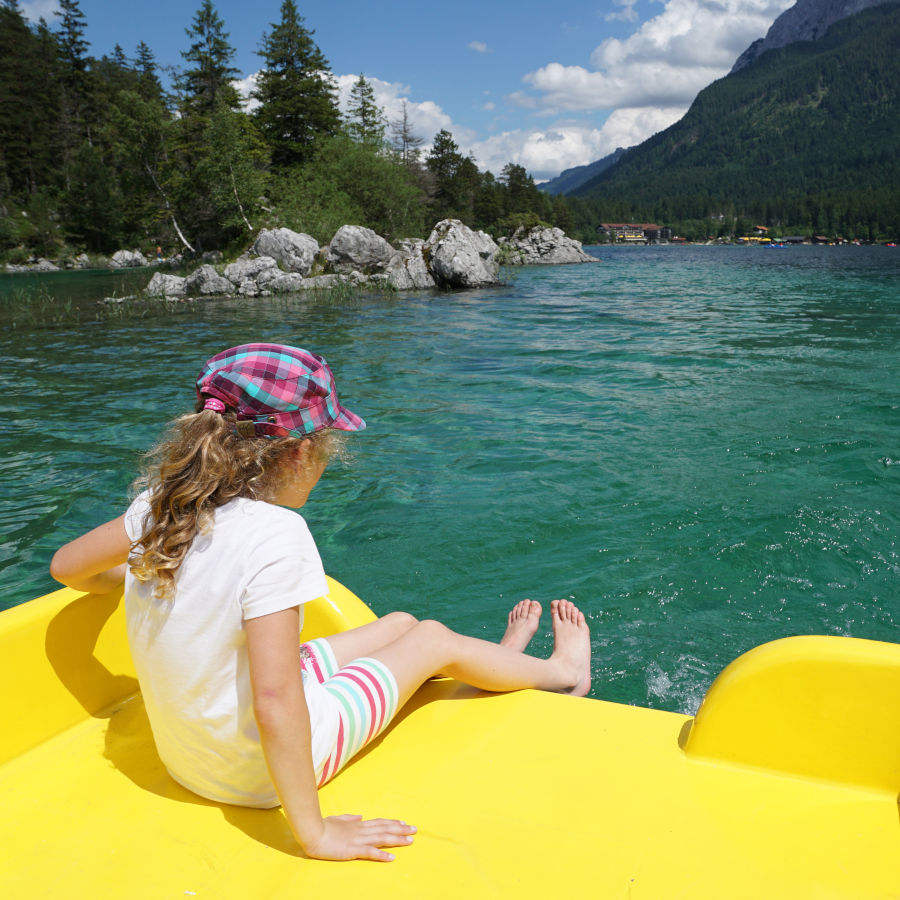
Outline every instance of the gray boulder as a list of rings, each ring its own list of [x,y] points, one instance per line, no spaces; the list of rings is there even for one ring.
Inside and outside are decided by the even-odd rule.
[[[301,289],[326,289],[334,287],[347,281],[346,276],[339,274],[325,274],[306,279],[305,280]]]
[[[273,258],[286,272],[308,275],[312,268],[319,251],[319,246],[315,239],[306,234],[298,233],[286,228],[270,230],[262,230],[251,248],[250,253],[260,257],[267,256]]]
[[[351,277],[341,274],[327,274],[306,278],[296,273],[283,273],[268,283],[267,288],[274,293],[286,293],[317,289],[326,289],[350,281]],[[364,281],[366,276],[360,276]]]
[[[263,256],[252,259],[245,256],[226,266],[224,273],[224,277],[237,287],[239,294],[245,296],[259,296],[268,284],[278,277],[284,274],[279,268],[275,259],[269,256]]]
[[[584,252],[581,243],[567,237],[561,229],[535,227],[526,232],[524,228],[518,228],[511,238],[501,238],[500,244],[507,249],[507,262],[511,264],[534,265],[543,264],[547,265],[598,262],[595,258]]]
[[[86,253],[81,253],[75,257],[73,262],[76,268],[83,269],[90,267],[90,260]]]
[[[37,272],[48,272],[59,271],[59,267],[49,260],[45,258],[39,258],[32,268],[32,271]]]
[[[159,272],[155,272],[145,290],[145,294],[150,297],[184,297],[186,292],[185,278]]]
[[[401,249],[392,258],[385,270],[388,282],[397,290],[427,289],[436,287],[434,279],[428,269],[423,254],[424,240],[406,240],[401,242]]]
[[[274,293],[287,293],[300,291],[304,289],[307,279],[299,273],[286,273],[280,272],[275,278],[268,282],[267,288]]]
[[[368,274],[384,271],[394,256],[396,252],[386,240],[370,229],[361,226],[345,225],[337,231],[327,249],[326,258],[332,269],[337,272],[346,273],[356,271]]]
[[[109,262],[110,268],[123,268],[145,266],[148,264],[147,259],[138,251],[120,250],[115,252]]]
[[[446,287],[467,288],[498,283],[499,267],[497,260],[498,246],[486,233],[473,231],[458,220],[448,219],[437,224],[423,247],[423,254],[430,272],[437,284]]]
[[[234,293],[234,286],[230,280],[218,274],[213,266],[206,263],[189,275],[184,282],[186,293],[193,295],[199,294],[205,296],[213,295],[230,294]]]

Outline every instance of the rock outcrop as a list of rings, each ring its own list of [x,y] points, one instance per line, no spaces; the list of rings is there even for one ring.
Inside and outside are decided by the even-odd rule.
[[[237,288],[237,293],[244,296],[259,296],[265,288],[280,276],[284,274],[273,257],[269,256],[260,256],[254,259],[245,255],[224,268],[224,277]]]
[[[436,284],[425,262],[423,250],[426,241],[419,239],[402,240],[400,251],[395,253],[385,269],[386,280],[397,290],[429,289],[434,288]]]
[[[498,283],[499,267],[497,260],[498,246],[488,235],[481,231],[475,232],[458,220],[448,219],[438,223],[423,246],[423,256],[431,274],[439,286],[457,288],[470,288]]]
[[[305,276],[311,271],[319,252],[318,242],[309,235],[295,232],[285,227],[272,230],[262,230],[250,250],[250,254],[262,257],[268,256],[274,259],[284,271]]]
[[[148,261],[140,251],[119,250],[114,253],[109,262],[110,268],[125,268],[145,266],[148,265]]]
[[[152,277],[148,285],[145,290],[145,294],[149,297],[156,298],[180,298],[186,295],[185,278],[160,272],[156,272]]]
[[[561,229],[536,227],[527,231],[521,227],[509,238],[500,238],[500,246],[506,248],[504,261],[510,264],[535,265],[552,265],[597,262],[596,258],[591,256],[584,251],[580,242],[567,237]]]
[[[766,51],[801,41],[813,41],[821,38],[834,23],[869,8],[882,5],[893,0],[798,0],[795,4],[780,15],[774,22],[764,38],[760,38],[744,51],[735,63],[731,71],[735,72],[744,68]]]
[[[28,263],[23,265],[8,264],[4,267],[7,273],[43,273],[59,271],[60,267],[55,264],[51,261],[45,258],[40,258],[36,259],[32,258]]]
[[[337,273],[349,274],[355,271],[368,275],[383,272],[396,254],[394,248],[383,238],[370,229],[361,226],[345,225],[336,232],[326,251],[326,260],[330,268]]]
[[[220,275],[212,265],[204,264],[184,279],[184,287],[187,294],[192,295],[210,296],[234,293],[234,286],[231,281]]]
[[[422,290],[440,287],[468,288],[499,283],[498,246],[486,233],[473,231],[457,220],[444,220],[436,225],[428,240],[403,240],[397,250],[374,232],[360,226],[344,226],[337,232],[323,255],[313,238],[284,228],[261,232],[251,249],[219,274],[212,265],[204,264],[186,278],[156,272],[145,290],[146,296],[177,298],[192,296],[232,295],[257,296],[332,288],[340,284],[376,287],[383,286],[398,290]],[[558,229],[538,229],[514,237],[525,249],[519,252],[523,262],[575,262],[592,261],[577,242],[570,240]],[[320,271],[323,264],[332,271],[310,276],[317,263]]]

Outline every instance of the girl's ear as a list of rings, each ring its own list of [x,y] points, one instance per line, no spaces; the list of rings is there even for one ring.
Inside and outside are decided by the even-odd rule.
[[[291,450],[291,454],[294,461],[304,466],[308,464],[311,460],[314,448],[313,441],[308,438],[305,438]]]

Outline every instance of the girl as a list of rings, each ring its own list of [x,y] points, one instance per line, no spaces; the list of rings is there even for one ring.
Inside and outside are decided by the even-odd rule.
[[[345,434],[366,427],[363,420],[339,404],[331,371],[321,356],[282,345],[248,344],[211,357],[197,379],[197,412],[180,417],[156,452],[148,487],[124,514],[60,548],[51,562],[52,577],[78,590],[104,592],[124,581],[129,643],[159,755],[175,781],[213,801],[265,808],[281,804],[294,835],[308,856],[326,859],[394,859],[384,848],[409,844],[416,829],[401,821],[347,815],[322,817],[316,790],[377,735],[423,682],[440,672],[490,692],[534,688],[585,695],[590,686],[590,637],[584,617],[569,601],[553,601],[554,652],[546,661],[523,653],[539,623],[540,605],[525,599],[512,610],[500,645],[460,635],[437,623],[394,612],[362,627],[298,646],[303,604],[328,592],[318,552],[303,518],[286,508],[302,508]]]

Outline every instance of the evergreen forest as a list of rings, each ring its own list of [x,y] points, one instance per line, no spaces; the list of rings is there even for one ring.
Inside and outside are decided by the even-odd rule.
[[[836,23],[822,38],[769,51],[744,68],[703,89],[683,119],[623,155],[618,163],[574,191],[576,220],[586,229],[599,222],[652,222],[670,226],[691,240],[750,233],[755,225],[770,227],[772,235],[818,235],[867,241],[896,240],[900,235],[900,40],[900,5],[892,3],[861,12]]]
[[[471,156],[463,155],[450,132],[440,131],[424,154],[425,136],[414,133],[405,107],[396,120],[388,121],[364,75],[355,82],[346,114],[341,113],[329,64],[293,0],[282,2],[279,22],[271,23],[259,39],[260,68],[251,104],[245,103],[235,89],[234,55],[226,25],[211,0],[203,0],[187,27],[180,68],[161,73],[151,48],[142,42],[129,53],[117,45],[110,56],[92,57],[85,36],[87,22],[77,0],[59,0],[59,22],[52,28],[43,20],[31,26],[16,0],[0,0],[0,260],[18,263],[36,256],[58,258],[84,251],[103,255],[120,248],[162,249],[165,256],[244,249],[259,228],[285,226],[327,242],[342,224],[366,225],[390,240],[427,236],[436,221],[451,216],[497,236],[523,224],[546,223],[572,229],[568,201],[541,193],[523,167],[509,163],[498,177],[480,170]]]

